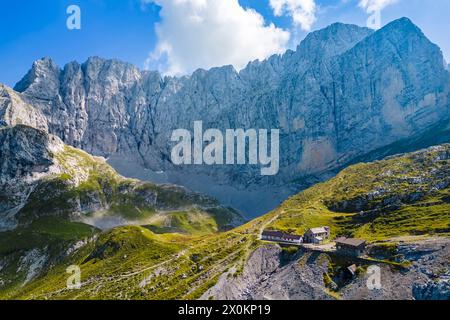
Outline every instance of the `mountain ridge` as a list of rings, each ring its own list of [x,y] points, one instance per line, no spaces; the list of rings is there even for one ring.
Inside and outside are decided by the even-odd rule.
[[[62,70],[49,60],[39,61],[16,87],[24,100],[46,116],[50,132],[58,136],[65,142],[93,154],[106,157],[116,168],[140,178],[179,184],[220,199],[225,204],[236,208],[250,216],[256,216],[273,208],[288,196],[317,182],[329,178],[346,163],[375,150],[426,131],[450,117],[448,94],[450,90],[450,75],[444,67],[442,54],[408,18],[395,21],[376,31],[351,25],[337,24],[311,34],[298,46],[297,51],[288,51],[283,55],[275,55],[263,61],[252,62],[238,73],[230,66],[195,71],[192,75],[179,78],[165,77],[154,71],[141,71],[130,64],[93,57],[82,64],[69,62]],[[275,177],[259,177],[258,168],[250,166],[206,167],[173,166],[170,161],[170,135],[172,130],[180,128],[191,129],[195,120],[202,120],[205,127],[222,129],[233,128],[280,128],[281,134],[280,173]],[[119,162],[134,163],[134,168],[121,168]]]
[[[237,212],[219,205],[216,200],[187,190],[181,187],[170,185],[156,185],[122,177],[107,164],[105,159],[91,156],[83,151],[67,146],[58,138],[43,131],[23,125],[0,128],[0,213],[0,231],[8,230],[27,225],[45,217],[54,217],[72,221],[83,222],[102,229],[108,229],[119,225],[136,224],[146,224],[156,232],[191,232],[198,233],[225,230],[243,223],[243,220]]]

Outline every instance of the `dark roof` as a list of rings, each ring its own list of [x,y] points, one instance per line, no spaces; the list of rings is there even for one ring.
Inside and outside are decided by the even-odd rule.
[[[302,239],[302,236],[286,233],[279,231],[274,231],[266,230],[261,234],[264,236],[269,236],[273,237],[289,239],[294,240],[298,240]]]
[[[340,244],[353,247],[359,247],[363,245],[365,245],[366,241],[361,239],[358,239],[341,237],[335,240],[336,244]]]

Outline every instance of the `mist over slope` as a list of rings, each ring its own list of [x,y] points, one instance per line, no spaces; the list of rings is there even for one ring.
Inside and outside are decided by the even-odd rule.
[[[48,217],[87,223],[102,229],[108,229],[119,225],[136,224],[146,224],[156,232],[215,232],[239,225],[244,221],[237,212],[219,205],[216,200],[187,190],[181,187],[170,185],[158,185],[122,177],[101,158],[92,156],[78,149],[66,145],[58,138],[44,131],[23,125],[0,128],[0,231],[31,225],[35,221]]]

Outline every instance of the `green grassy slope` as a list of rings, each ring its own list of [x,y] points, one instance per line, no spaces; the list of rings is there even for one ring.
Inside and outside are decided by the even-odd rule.
[[[450,177],[449,172],[450,144],[367,164],[359,164],[348,168],[329,181],[315,186],[287,200],[277,209],[242,226],[226,232],[210,234],[156,234],[151,231],[165,232],[162,225],[150,227],[121,227],[102,233],[91,242],[66,257],[46,274],[22,287],[11,290],[0,290],[0,298],[41,299],[194,299],[200,297],[226,270],[235,270],[234,276],[239,274],[249,254],[257,247],[264,244],[258,240],[261,231],[267,227],[300,233],[311,227],[326,225],[331,226],[332,236],[345,235],[360,237],[372,242],[383,241],[401,236],[414,235],[429,236],[433,235],[450,236]],[[78,264],[82,271],[82,287],[78,290],[66,289],[66,267],[72,264]],[[181,214],[176,223],[183,225],[184,219]]]
[[[97,239],[66,258],[42,277],[22,287],[17,287],[13,290],[5,290],[0,293],[0,298],[7,299],[15,298],[26,299],[170,299],[183,298],[192,299],[197,298],[230,266],[243,262],[242,258],[250,249],[249,245],[257,240],[254,236],[247,236],[245,232],[236,231],[196,237],[176,234],[156,235],[144,227],[131,226],[117,228],[101,234]],[[70,290],[66,288],[67,275],[66,268],[74,264],[80,266],[82,285],[81,290]]]
[[[143,244],[151,258],[159,252],[164,260],[166,248],[170,252],[175,252],[181,248],[164,240],[176,232],[175,238],[183,238],[180,234],[205,235],[227,230],[243,221],[238,212],[221,206],[216,200],[173,185],[158,185],[122,177],[100,157],[94,157],[85,152],[68,146],[43,131],[24,126],[2,128],[1,136],[6,142],[0,148],[3,162],[0,174],[7,183],[0,184],[0,200],[5,199],[4,207],[10,209],[9,201],[19,208],[14,215],[18,223],[16,229],[0,232],[0,289],[7,296],[41,275],[61,269],[68,262],[84,263],[71,255],[77,246],[83,246],[83,251],[93,255],[89,250],[104,246],[101,239],[129,229],[125,227],[103,232],[94,226],[101,226],[104,230],[112,228],[99,222],[114,220],[113,225],[142,225],[146,227],[138,228],[146,237],[139,239],[133,236],[141,234],[131,232],[113,247],[121,246],[119,251],[111,250],[111,256],[124,252],[137,253],[128,244],[135,243],[140,248]],[[104,265],[95,262],[94,270],[104,274]],[[108,260],[110,256],[100,255],[100,261]],[[158,238],[157,233],[165,233],[164,238]],[[104,261],[107,266],[112,261]],[[152,241],[145,243],[153,237]]]
[[[75,222],[70,222],[63,219],[52,217],[44,217],[33,221],[30,225],[22,226],[12,231],[8,231],[0,233],[0,259],[2,263],[0,275],[1,290],[6,293],[21,287],[30,272],[29,264],[23,259],[29,253],[35,253],[41,257],[45,257],[44,264],[49,265],[61,263],[62,255],[75,243],[80,240],[92,237],[101,231],[86,224]]]
[[[269,226],[272,228],[302,233],[310,227],[325,225],[331,226],[333,236],[345,235],[359,237],[372,241],[380,240],[389,237],[408,235],[450,234],[450,169],[449,165],[450,145],[428,149],[426,152],[419,152],[366,164],[360,164],[349,167],[327,182],[317,185],[287,200],[280,208],[284,213]]]

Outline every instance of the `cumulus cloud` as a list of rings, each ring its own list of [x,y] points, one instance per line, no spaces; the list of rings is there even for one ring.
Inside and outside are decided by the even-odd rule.
[[[316,4],[314,0],[270,0],[270,5],[274,12],[275,16],[287,15],[292,17],[294,24],[299,26],[305,31],[310,31],[312,26],[316,20]]]
[[[398,1],[396,0],[360,0],[359,2],[359,6],[364,9],[368,12],[380,11],[382,10],[386,7]]]
[[[187,74],[198,68],[208,68],[230,64],[240,71],[248,62],[257,59],[263,59],[275,53],[282,53],[287,48],[290,36],[289,32],[277,27],[273,24],[266,24],[263,17],[253,9],[246,9],[240,6],[238,0],[143,0],[144,3],[155,3],[161,7],[160,14],[161,20],[156,26],[156,32],[158,40],[156,48],[150,55],[146,62],[146,68],[157,68],[165,74],[176,75]]]

